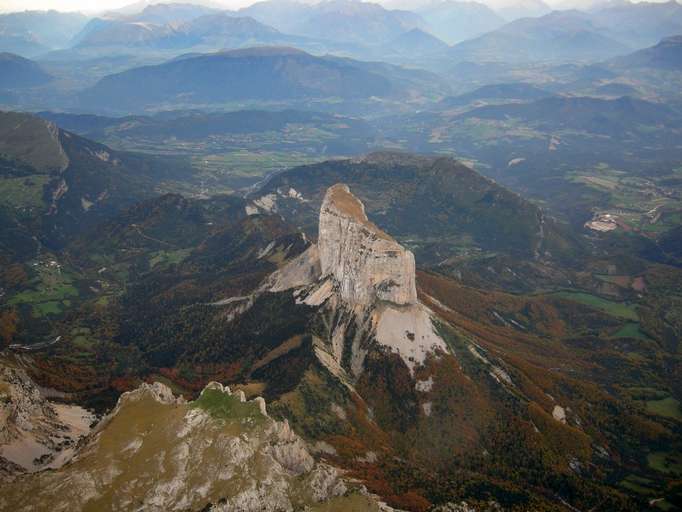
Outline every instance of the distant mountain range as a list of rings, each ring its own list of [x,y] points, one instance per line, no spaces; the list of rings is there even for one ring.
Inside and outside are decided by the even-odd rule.
[[[475,109],[462,115],[463,118],[495,119],[516,118],[529,123],[534,123],[548,130],[570,129],[587,131],[591,133],[613,136],[624,135],[636,125],[656,125],[681,126],[678,115],[665,105],[624,97],[614,100],[608,100],[586,97],[549,97],[528,103],[486,106]]]
[[[589,12],[590,17],[594,23],[603,28],[613,37],[628,44],[634,48],[640,48],[652,45],[666,37],[682,34],[682,5],[673,0],[666,2],[641,2],[637,3],[619,2],[607,3]]]
[[[104,78],[81,95],[84,105],[110,105],[121,108],[130,108],[167,103],[201,104],[245,100],[285,100],[335,97],[348,99],[391,96],[400,94],[407,87],[423,80],[438,82],[438,78],[424,71],[403,69],[379,63],[375,64],[328,56],[318,57],[296,49],[280,47],[259,47],[246,49],[180,57],[159,65],[136,68]]]
[[[630,50],[628,46],[610,37],[590,20],[589,15],[576,11],[556,11],[541,17],[520,19],[479,37],[455,45],[449,53],[456,62],[481,60],[511,62],[553,60],[599,60],[626,53]]]
[[[664,39],[652,47],[643,49],[628,55],[614,59],[612,62],[615,66],[626,69],[641,68],[645,68],[675,70],[682,70],[682,34]]]
[[[89,58],[125,54],[133,50],[143,55],[172,57],[181,50],[203,52],[263,45],[295,47],[318,54],[330,53],[389,60],[414,65],[414,59],[440,52],[445,56],[447,48],[440,43],[457,44],[440,62],[486,61],[519,62],[551,60],[596,61],[626,54],[682,32],[682,6],[676,2],[660,3],[609,2],[585,7],[584,11],[568,10],[552,12],[542,0],[526,0],[513,4],[488,5],[457,0],[437,0],[414,7],[413,11],[388,8],[377,3],[334,0],[312,5],[292,0],[265,0],[235,11],[188,3],[141,3],[91,19],[79,14],[67,14],[50,11],[16,13],[0,16],[0,50],[31,57],[56,49],[70,49],[58,59]]]
[[[320,39],[328,39],[336,41],[351,42],[367,45],[385,42],[401,34],[414,28],[426,28],[426,23],[416,14],[408,11],[388,10],[377,4],[350,1],[346,0],[335,0],[315,5],[312,15],[303,21],[295,33]]]
[[[505,19],[484,4],[475,2],[452,0],[442,0],[425,5],[417,11],[424,19],[433,34],[450,44],[457,43],[496,29],[505,24]]]
[[[0,15],[0,50],[19,54],[25,57],[30,57],[57,48],[63,48],[69,46],[72,38],[84,27],[89,18],[79,13],[65,13],[52,10],[50,11],[26,11]]]
[[[550,13],[552,9],[547,3],[542,0],[519,0],[509,3],[502,1],[491,0],[491,4],[498,14],[508,21],[512,21],[523,18],[534,17],[539,17]]]
[[[244,17],[235,17],[226,12],[205,14],[183,22],[158,24],[148,22],[112,19],[93,19],[77,38],[77,49],[111,47],[139,47],[153,49],[186,49],[194,47],[203,46],[219,49],[238,47],[246,44],[287,43],[296,42],[296,38],[283,35],[273,28],[262,24],[252,18]]]
[[[178,24],[190,21],[201,16],[220,13],[222,10],[192,3],[160,3],[148,5],[138,13],[131,14],[119,13],[113,13],[115,18],[131,22],[159,24]]]
[[[266,0],[239,11],[239,15],[247,15],[285,32],[317,39],[361,44],[365,46],[385,43],[403,33],[416,28],[426,29],[427,24],[418,14],[408,11],[387,9],[377,3],[357,2],[350,0],[333,0],[312,5],[289,1]]]

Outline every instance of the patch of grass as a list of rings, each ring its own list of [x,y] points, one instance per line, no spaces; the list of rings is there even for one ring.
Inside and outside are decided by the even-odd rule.
[[[569,300],[598,309],[610,315],[637,321],[638,317],[634,306],[625,303],[612,301],[590,294],[582,292],[566,291],[561,291],[551,294],[550,296]]]
[[[94,302],[99,306],[105,306],[109,305],[111,298],[111,297],[107,295],[104,295],[100,297]]]
[[[181,250],[169,251],[160,251],[150,254],[149,265],[151,269],[158,265],[167,266],[181,263],[190,254],[192,249],[179,249]]]
[[[44,262],[39,262],[34,264],[37,276],[30,281],[29,288],[11,297],[7,303],[11,305],[19,305],[23,304],[30,305],[32,309],[32,314],[36,319],[48,315],[56,315],[62,313],[64,309],[70,307],[71,303],[70,299],[79,297],[79,292],[73,284],[73,278],[66,272],[61,270],[58,266]]]
[[[627,323],[616,331],[612,336],[615,338],[628,338],[645,339],[649,338],[643,333],[641,331],[638,323]]]
[[[95,343],[91,339],[84,335],[76,335],[71,341],[75,346],[81,349],[91,349]]]
[[[193,401],[191,406],[200,408],[209,413],[212,417],[227,420],[245,421],[250,423],[259,424],[264,420],[264,416],[260,412],[258,407],[255,403],[247,402],[241,402],[237,396],[228,394],[215,389],[205,389],[197,400]]]
[[[48,301],[35,304],[33,304],[32,309],[32,315],[37,318],[49,315],[56,315],[60,314],[63,310],[62,304],[56,301]]]
[[[4,204],[13,208],[31,208],[41,210],[45,208],[45,204],[43,200],[43,189],[50,179],[49,175],[32,175],[24,177],[8,178],[0,179],[0,204]]]
[[[657,400],[650,400],[646,401],[646,410],[651,413],[657,415],[675,419],[682,420],[682,414],[679,401],[669,395],[668,397]]]
[[[682,474],[682,453],[660,451],[650,453],[647,457],[647,464],[652,469],[659,472],[669,474],[673,473]]]
[[[656,491],[650,485],[654,483],[652,480],[634,475],[629,475],[619,483],[620,486],[634,492],[638,494],[647,495],[651,495]]]

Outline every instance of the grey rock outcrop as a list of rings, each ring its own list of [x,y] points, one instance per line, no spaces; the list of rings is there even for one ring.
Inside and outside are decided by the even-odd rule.
[[[368,220],[363,204],[352,194],[345,184],[336,184],[327,191],[320,212],[318,245],[322,276],[332,275],[339,284],[341,298],[351,304],[370,304],[378,300],[401,305],[417,304],[417,296],[415,280],[415,260],[413,254]]]
[[[373,341],[399,354],[411,371],[425,360],[428,354],[438,350],[448,352],[447,345],[435,330],[432,320],[433,313],[417,300],[414,255],[369,220],[362,203],[345,184],[336,184],[327,190],[320,210],[318,242],[269,277],[261,288],[262,291],[278,292],[293,289],[297,302],[329,311],[330,320],[322,322],[330,327],[327,335],[315,337],[316,355],[334,375],[343,378],[345,372],[356,379],[363,371],[364,360]]]

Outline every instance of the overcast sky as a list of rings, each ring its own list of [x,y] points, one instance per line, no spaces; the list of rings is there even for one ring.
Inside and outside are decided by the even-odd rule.
[[[92,12],[123,7],[137,1],[135,0],[0,0],[0,11],[6,12],[13,11],[20,11],[34,9],[44,10],[45,9],[54,9],[62,11],[75,11]],[[219,5],[228,8],[236,8],[251,4],[257,0],[204,0],[203,2],[194,0],[183,0],[187,3],[205,3]],[[499,5],[504,3],[515,4],[523,2],[525,0],[478,0],[484,3]],[[562,0],[545,0],[545,2],[551,5],[561,4]],[[379,3],[390,4],[392,0],[378,0]],[[158,0],[150,3],[162,3]]]
[[[38,10],[55,9],[61,11],[78,11],[91,12],[119,8],[136,2],[136,0],[32,0],[0,0],[0,10],[5,12],[9,11]],[[191,0],[186,0],[185,3],[208,3],[217,4],[226,7],[240,7],[254,2],[256,0],[221,0],[206,2],[194,2]],[[161,1],[149,2],[152,3],[162,3]]]

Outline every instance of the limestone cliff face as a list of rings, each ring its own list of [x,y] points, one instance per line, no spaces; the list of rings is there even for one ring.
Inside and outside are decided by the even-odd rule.
[[[327,191],[320,211],[318,247],[322,276],[333,276],[339,284],[341,298],[351,304],[370,304],[378,300],[400,305],[409,305],[418,303],[415,280],[415,260],[413,254],[401,246],[392,238],[368,220],[362,203],[351,193],[346,185],[337,184]]]
[[[432,320],[433,314],[427,307],[418,302],[415,278],[415,260],[413,254],[367,219],[363,205],[344,184],[336,184],[327,191],[320,211],[318,243],[272,275],[260,290],[277,292],[292,289],[298,302],[314,307],[319,307],[322,315],[329,316],[321,324],[327,326],[328,331],[315,336],[317,357],[337,376],[347,374],[352,379],[360,376],[364,370],[364,360],[374,342],[400,355],[410,371],[424,362],[428,354],[438,351],[448,352],[447,345],[435,330]]]

